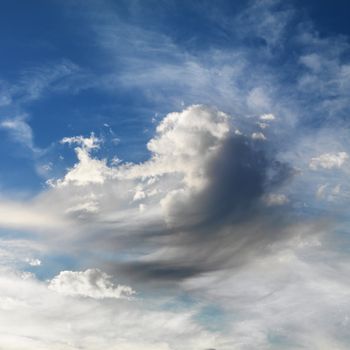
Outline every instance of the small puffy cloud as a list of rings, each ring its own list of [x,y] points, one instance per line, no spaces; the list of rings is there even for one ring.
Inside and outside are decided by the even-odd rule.
[[[30,266],[35,267],[41,266],[41,262],[42,263],[40,259],[34,258],[27,258],[26,261]]]
[[[268,114],[264,114],[259,117],[260,120],[265,121],[272,121],[276,119],[274,115],[270,113]]]
[[[252,132],[251,138],[254,140],[266,140],[266,136],[261,132],[254,132],[253,134]]]
[[[88,269],[84,271],[62,271],[50,281],[48,288],[64,295],[88,297],[96,299],[113,298],[119,299],[131,297],[135,292],[131,287],[122,285],[114,285],[110,276],[98,269]]]
[[[321,156],[311,158],[310,162],[309,163],[309,167],[313,170],[318,170],[319,168],[328,169],[337,168],[341,168],[345,162],[349,158],[347,153],[345,152],[340,152],[336,153],[326,153],[319,155]]]
[[[264,197],[264,202],[269,206],[277,206],[287,204],[289,201],[288,197],[284,194],[276,194],[272,193]]]

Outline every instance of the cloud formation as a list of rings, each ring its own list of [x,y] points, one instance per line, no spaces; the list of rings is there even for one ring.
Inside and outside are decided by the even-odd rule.
[[[151,154],[149,159],[139,164],[123,163],[108,167],[107,161],[95,158],[93,152],[102,142],[92,134],[88,139],[81,136],[62,139],[62,143],[79,144],[75,149],[78,161],[61,179],[51,181],[52,187],[35,199],[32,204],[25,204],[34,212],[30,217],[22,215],[21,226],[17,221],[17,226],[29,230],[35,228],[35,220],[51,218],[48,223],[48,230],[55,231],[55,222],[65,225],[65,233],[55,236],[55,240],[66,246],[65,241],[77,240],[83,249],[109,250],[111,254],[115,248],[119,255],[137,246],[140,252],[121,263],[103,262],[111,272],[124,273],[136,280],[174,281],[242,262],[247,253],[259,254],[270,243],[289,235],[283,228],[286,218],[275,210],[271,204],[283,204],[287,202],[284,197],[276,197],[273,202],[270,192],[274,192],[294,175],[290,166],[277,160],[274,153],[265,144],[237,132],[234,119],[223,112],[201,105],[193,105],[181,111],[168,114],[158,125],[155,136],[146,144]],[[11,210],[4,203],[4,209]]]
[[[37,231],[52,248],[61,246],[66,247],[69,242],[80,242],[64,249],[81,254],[82,250],[92,255],[96,252],[100,255],[99,263],[111,273],[127,276],[133,281],[147,281],[151,283],[173,283],[200,274],[229,266],[238,266],[251,257],[263,253],[267,246],[277,240],[288,238],[292,231],[285,228],[289,218],[276,208],[288,202],[285,196],[273,194],[294,176],[291,166],[278,160],[274,151],[268,147],[269,143],[262,143],[236,130],[234,118],[216,109],[201,105],[193,105],[181,111],[168,114],[158,125],[155,136],[146,144],[151,154],[149,159],[141,163],[121,163],[109,166],[106,160],[94,157],[94,152],[102,142],[92,134],[88,139],[81,136],[62,139],[62,143],[79,144],[76,148],[77,162],[62,178],[51,181],[52,186],[30,203],[20,206],[40,214],[38,218],[26,215],[15,226],[26,230],[36,230],[34,219],[51,218],[47,224],[48,232],[55,232],[55,222],[65,229],[53,238],[38,229]],[[111,254],[127,254],[128,258],[121,262],[102,258],[104,250]],[[72,277],[73,272],[63,272],[52,283],[65,289],[64,277]],[[3,226],[10,225],[5,217],[2,222]],[[10,210],[7,204],[2,204],[6,210]],[[138,253],[133,253],[136,246]]]
[[[317,157],[313,157],[310,161],[309,166],[312,170],[316,170],[319,168],[329,169],[336,168],[341,168],[345,162],[349,157],[347,153],[345,152],[340,152],[336,153],[329,153],[321,154],[321,155]]]
[[[17,142],[43,155],[26,117],[17,117],[48,95],[65,92],[75,102],[86,104],[94,116],[75,114],[84,126],[71,125],[53,141],[50,147],[60,161],[61,174],[54,159],[36,166],[44,175],[53,174],[46,187],[27,200],[0,198],[0,228],[3,234],[0,240],[0,347],[16,350],[21,349],[215,350],[278,349],[349,349],[349,303],[348,214],[350,189],[347,184],[349,145],[347,131],[349,72],[349,45],[343,37],[320,35],[309,21],[299,22],[297,9],[276,0],[245,2],[235,15],[226,14],[210,1],[184,4],[194,23],[208,25],[216,30],[203,33],[211,38],[202,45],[203,36],[188,37],[181,25],[171,32],[155,19],[178,13],[174,2],[147,7],[140,1],[94,2],[79,2],[63,5],[73,14],[77,7],[89,37],[89,51],[97,51],[87,60],[99,62],[96,71],[88,73],[69,61],[47,69],[43,66],[24,73],[16,84],[0,86],[1,127]],[[129,148],[128,139],[146,124],[142,140],[149,138],[139,158],[119,156],[120,147]],[[130,126],[129,133],[117,138],[110,123],[118,120]],[[98,133],[99,125],[110,134]],[[114,107],[123,104],[123,113]],[[114,116],[105,123],[108,112]]]
[[[89,297],[97,299],[110,298],[127,298],[131,296],[135,293],[130,286],[119,285],[115,286],[111,280],[111,276],[109,276],[105,273],[97,269],[88,269],[84,271],[62,271],[50,281],[48,288],[64,295]]]

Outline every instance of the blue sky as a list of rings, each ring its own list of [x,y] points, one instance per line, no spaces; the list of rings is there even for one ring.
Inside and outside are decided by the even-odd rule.
[[[347,16],[350,6],[346,1],[281,1],[277,0],[223,1],[141,0],[123,1],[5,1],[0,6],[0,209],[0,348],[13,349],[223,350],[272,349],[349,349],[350,335],[348,206],[350,191],[348,177],[350,170],[349,155],[350,29]]]

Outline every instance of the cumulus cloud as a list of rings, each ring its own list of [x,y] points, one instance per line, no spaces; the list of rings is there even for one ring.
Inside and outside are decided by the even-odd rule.
[[[266,213],[266,207],[261,200],[284,184],[293,175],[290,166],[277,160],[274,153],[267,150],[266,143],[257,143],[249,137],[236,132],[235,119],[216,109],[196,104],[182,111],[168,114],[158,125],[155,136],[149,141],[147,146],[151,153],[150,158],[142,163],[123,163],[109,167],[106,160],[95,158],[93,151],[100,143],[94,136],[65,138],[63,143],[78,144],[75,150],[78,161],[61,179],[53,180],[54,186],[27,205],[42,211],[43,216],[67,223],[68,228],[55,237],[55,241],[79,241],[67,250],[102,251],[133,252],[133,247],[137,247],[138,254],[128,254],[128,259],[121,262],[103,261],[108,271],[128,275],[135,280],[176,281],[230,264],[235,265],[243,261],[246,251],[257,253],[265,246],[276,239],[281,239],[289,233],[283,229],[285,218],[277,216],[272,206]],[[211,258],[205,257],[210,252]]]
[[[111,277],[98,269],[88,269],[84,271],[62,271],[49,282],[49,289],[65,295],[74,296],[80,296],[98,299],[109,298],[127,298],[131,296],[135,293],[131,287],[122,285],[116,285],[111,281]]]
[[[66,137],[61,140],[61,143],[66,144],[77,144],[80,146],[75,148],[76,155],[79,161],[73,168],[68,171],[64,178],[57,181],[50,180],[49,184],[53,186],[65,186],[70,183],[81,186],[91,183],[92,184],[101,184],[104,182],[106,175],[110,172],[106,164],[106,160],[98,160],[90,157],[91,150],[98,149],[101,141],[92,133],[89,137],[85,138],[82,136]]]
[[[328,169],[337,168],[341,168],[345,162],[346,162],[349,157],[347,153],[345,152],[340,152],[336,153],[324,153],[317,157],[313,157],[310,161],[309,163],[309,167],[313,170],[318,170],[319,168]]]
[[[291,172],[287,164],[280,163],[270,155],[265,154],[265,150],[255,146],[249,138],[236,133],[234,122],[228,115],[204,106],[191,106],[182,112],[169,114],[159,125],[156,136],[147,144],[152,153],[151,159],[141,164],[122,166],[114,170],[114,176],[118,179],[140,179],[142,185],[138,184],[132,201],[143,202],[142,213],[147,213],[149,206],[154,208],[160,206],[166,226],[162,225],[160,231],[154,229],[151,237],[158,236],[160,244],[153,252],[134,262],[122,264],[122,271],[140,278],[162,280],[174,280],[186,278],[241,259],[246,249],[252,248],[255,244],[264,246],[270,240],[276,239],[275,232],[282,228],[268,228],[268,221],[274,217],[273,211],[267,215],[260,215],[259,201],[268,190],[279,186],[291,176]],[[149,198],[147,194],[154,190],[154,185],[159,191]],[[226,250],[226,246],[231,246],[235,254]],[[211,250],[211,259],[204,258]],[[239,251],[233,248],[235,244],[240,247]],[[243,234],[244,229],[250,234]],[[260,230],[255,226],[261,226]]]
[[[139,165],[129,165],[125,167],[121,167],[118,175],[127,178],[161,176],[168,174],[178,174],[183,177],[185,184],[189,187],[199,187],[204,185],[206,180],[203,168],[208,161],[213,158],[220,149],[222,144],[227,138],[233,126],[229,121],[229,116],[222,112],[206,106],[194,105],[180,112],[170,113],[161,121],[156,130],[156,135],[148,142],[147,147],[152,153],[151,159]]]
[[[262,141],[266,140],[266,136],[261,132],[253,132],[251,136],[253,140],[262,140]]]

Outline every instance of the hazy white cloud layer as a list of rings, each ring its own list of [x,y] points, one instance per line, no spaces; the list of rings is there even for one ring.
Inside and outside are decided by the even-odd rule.
[[[92,19],[88,9],[82,14],[91,20],[89,32],[95,45],[109,55],[113,73],[93,76],[67,60],[49,69],[43,68],[24,74],[16,86],[8,87],[0,99],[0,128],[16,143],[28,151],[38,172],[45,173],[45,186],[34,196],[21,200],[0,195],[0,349],[13,350],[100,350],[161,350],[350,349],[350,264],[347,233],[350,190],[348,183],[349,165],[349,141],[343,116],[348,111],[349,65],[345,60],[350,45],[341,37],[320,37],[308,21],[295,25],[295,9],[273,0],[251,1],[232,20],[208,10],[208,19],[218,24],[221,34],[230,33],[235,40],[235,47],[209,48],[200,54],[180,49],[175,40],[164,34],[126,23],[113,12],[103,11]],[[154,131],[147,143],[147,156],[140,162],[121,161],[118,154],[102,156],[107,137],[95,132],[62,136],[46,150],[36,146],[34,134],[24,110],[27,103],[39,100],[47,93],[93,89],[110,94],[117,85],[126,93],[139,93],[146,102],[168,112],[154,116]],[[40,163],[50,147],[60,149],[75,157],[62,176],[46,176],[55,163]],[[277,55],[284,56],[289,42],[299,48],[282,71],[276,65]],[[109,125],[104,124],[115,147],[120,142]],[[140,3],[135,0],[129,10],[137,13]],[[97,4],[77,5],[92,10]],[[138,47],[138,55],[132,55],[132,44]],[[106,8],[113,8],[112,3],[105,1]]]
[[[304,220],[296,224],[292,216],[278,209],[291,203],[286,194],[279,192],[295,176],[289,165],[279,162],[260,140],[238,133],[230,116],[211,108],[196,105],[179,112],[169,114],[159,124],[154,138],[149,141],[150,159],[138,164],[124,163],[109,167],[106,161],[94,158],[93,151],[100,145],[96,136],[67,138],[62,142],[79,145],[75,148],[78,160],[62,179],[51,181],[52,186],[29,203],[16,204],[3,202],[2,226],[36,232],[46,247],[40,260],[32,258],[26,260],[32,267],[44,264],[50,253],[62,250],[69,254],[85,256],[86,261],[101,268],[91,268],[80,271],[62,271],[46,282],[40,282],[34,276],[5,271],[1,285],[7,291],[2,296],[2,311],[7,321],[0,326],[5,337],[0,341],[9,349],[18,347],[37,348],[72,348],[97,349],[101,347],[124,349],[243,349],[251,347],[278,348],[279,341],[289,345],[322,348],[320,344],[341,348],[347,325],[347,311],[350,307],[345,296],[350,286],[336,278],[331,271],[337,266],[341,274],[347,272],[347,261],[339,262],[324,245],[325,228]],[[179,310],[170,312],[165,305],[177,303],[174,287],[199,299],[190,308],[178,306]],[[216,321],[222,329],[212,328],[202,318],[206,305],[215,305],[220,311]],[[151,296],[159,287],[170,291],[153,301]],[[116,283],[102,269],[128,282],[130,286]],[[342,309],[332,317],[326,316],[337,304]],[[41,327],[49,327],[50,331],[43,336]],[[147,292],[134,294],[145,285]],[[12,220],[10,214],[23,213]],[[343,326],[334,328],[330,320]],[[238,316],[231,320],[232,312]]]
[[[2,316],[0,320],[1,342],[1,347],[12,350],[23,349],[77,349],[81,348],[97,350],[102,348],[131,350],[144,349],[165,350],[175,348],[204,348],[209,344],[213,345],[217,335],[208,332],[193,320],[194,310],[161,310],[160,305],[143,302],[139,300],[129,300],[115,299],[116,290],[112,291],[105,281],[101,282],[101,274],[97,279],[98,286],[86,281],[86,276],[92,272],[75,273],[74,278],[75,282],[70,278],[71,288],[79,289],[79,293],[61,295],[52,289],[52,280],[49,285],[36,279],[31,275],[2,270],[0,280],[0,311]],[[107,293],[109,298],[101,298],[101,293]],[[65,273],[60,276],[61,281]]]

